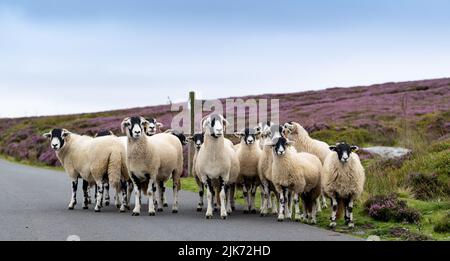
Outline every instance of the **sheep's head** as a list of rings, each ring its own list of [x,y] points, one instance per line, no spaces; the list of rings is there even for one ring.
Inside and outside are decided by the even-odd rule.
[[[194,143],[196,149],[199,150],[201,147],[204,141],[204,133],[198,133],[191,136],[190,135],[187,139],[192,142]]]
[[[50,132],[42,135],[51,141],[51,147],[54,151],[58,151],[63,148],[67,140],[71,133],[68,130],[64,129],[54,129]]]
[[[254,128],[246,128],[239,132],[236,132],[234,133],[236,137],[238,137],[242,140],[248,145],[253,144],[256,142],[257,138],[261,133],[261,131],[260,127],[256,127]]]
[[[158,130],[162,128],[164,125],[156,120],[155,118],[151,118],[147,120],[148,122],[148,126],[145,131],[147,136],[152,136],[156,134]]]
[[[202,125],[204,130],[206,130],[208,134],[215,138],[218,138],[224,135],[224,128],[230,123],[220,114],[213,114],[208,116],[203,119],[203,123]]]
[[[165,133],[169,133],[177,137],[180,141],[182,145],[184,145],[188,144],[188,139],[184,134],[184,133],[177,130],[170,129],[166,131],[165,132]]]
[[[267,146],[268,146],[272,147],[276,155],[280,156],[284,155],[289,148],[293,143],[293,142],[282,136],[278,137],[276,137],[272,139],[272,141],[265,144]]]
[[[261,133],[261,137],[264,138],[268,137],[270,134],[270,126],[271,126],[274,124],[270,121],[268,121],[264,123],[262,122],[261,121],[258,125],[259,128]]]
[[[112,136],[115,134],[112,131],[108,130],[100,130],[100,131],[96,133],[94,137]]]
[[[351,152],[355,152],[359,149],[358,148],[357,146],[352,146],[348,144],[345,142],[341,142],[339,143],[338,143],[334,146],[329,146],[330,150],[336,152],[338,156],[338,159],[343,163],[347,163],[350,157]]]
[[[291,122],[288,122],[283,125],[284,131],[284,135],[295,134],[298,132],[298,128],[299,124],[295,122],[289,121]]]
[[[127,134],[126,135],[130,138],[132,138],[136,139],[140,138],[149,125],[149,123],[145,118],[138,116],[140,117],[129,117],[124,119],[121,125],[122,132]]]
[[[274,124],[273,123],[270,127],[269,135],[270,139],[271,139],[282,137],[286,137],[284,130],[286,128],[282,125]]]

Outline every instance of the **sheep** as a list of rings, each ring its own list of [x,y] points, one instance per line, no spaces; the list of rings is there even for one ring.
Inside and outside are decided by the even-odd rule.
[[[353,216],[353,204],[363,192],[365,180],[365,172],[358,156],[355,152],[358,150],[358,146],[352,146],[344,142],[342,142],[328,148],[333,152],[326,157],[323,168],[323,174],[322,185],[325,195],[331,199],[332,205],[332,210],[330,226],[332,228],[336,227],[336,221],[344,209],[345,211],[345,224],[352,228],[354,227]]]
[[[84,196],[83,209],[88,209],[88,186],[95,184],[98,188],[96,199],[95,212],[100,212],[102,207],[104,184],[110,182],[115,189],[122,192],[122,203],[120,209],[121,213],[125,211],[127,205],[126,186],[126,182],[129,178],[126,164],[121,164],[126,160],[126,156],[122,146],[117,139],[109,136],[94,138],[87,136],[82,136],[72,133],[65,129],[55,129],[42,135],[51,141],[51,147],[56,153],[57,157],[72,180],[72,196],[68,208],[72,211],[77,202],[76,195],[78,184],[78,177],[87,182],[83,182],[83,188]]]
[[[250,213],[255,215],[256,211],[254,204],[257,187],[259,186],[258,167],[259,159],[262,153],[259,143],[258,137],[261,133],[260,132],[260,127],[250,129],[246,128],[239,132],[235,132],[235,136],[240,138],[239,148],[238,146],[236,152],[237,153],[240,165],[240,170],[238,179],[242,185],[243,194],[246,199],[247,205],[247,210],[244,210],[244,214]]]
[[[279,137],[283,134],[283,126],[274,124],[268,121],[266,125],[261,123],[259,125],[262,130],[261,137],[262,138],[261,143],[263,148],[258,164],[258,174],[260,182],[261,190],[261,204],[260,215],[265,217],[268,213],[268,209],[271,208],[273,214],[278,213],[276,202],[272,204],[271,195],[273,191],[278,199],[278,195],[272,182],[272,155],[271,148],[264,145],[271,144],[272,138]],[[276,198],[274,201],[278,201]]]
[[[289,122],[284,124],[285,135],[291,140],[294,141],[294,146],[298,152],[305,152],[310,153],[316,156],[320,159],[323,165],[326,158],[330,152],[328,144],[324,142],[311,138],[306,130],[299,123],[295,122]],[[318,208],[319,213],[322,208],[327,208],[327,204],[326,200],[324,196],[322,196],[322,200],[321,205],[319,199]]]
[[[163,212],[162,193],[162,188],[165,182],[172,176],[173,182],[173,198],[172,213],[178,213],[178,193],[181,188],[180,177],[183,170],[183,155],[182,146],[177,137],[171,134],[165,133],[156,134],[152,136],[148,136],[143,134],[149,125],[149,122],[142,117],[129,117],[124,119],[121,125],[122,132],[126,133],[128,138],[127,149],[127,163],[134,186],[135,194],[135,206],[132,216],[139,216],[141,211],[141,192],[149,196],[149,205],[148,214],[153,217],[156,213],[154,199],[154,194],[158,191],[159,197],[157,197],[158,208],[158,212]]]
[[[207,205],[206,218],[211,220],[213,213],[213,181],[218,182],[221,209],[220,214],[222,219],[227,219],[228,213],[232,213],[231,204],[231,197],[230,188],[236,181],[239,171],[239,160],[235,151],[232,145],[224,139],[224,128],[228,123],[222,115],[216,114],[207,116],[203,120],[202,125],[205,132],[204,137],[204,142],[197,154],[196,162],[195,166],[196,170],[200,176],[203,184],[206,184],[207,192]]]
[[[126,148],[127,142],[126,137],[118,137],[110,130],[104,129],[103,129],[99,131],[94,135],[95,138],[99,137],[108,136],[112,136],[117,137],[120,143],[124,146],[124,152],[126,156]],[[128,179],[127,184],[127,203],[126,208],[129,209],[131,195],[133,188],[133,184],[131,180],[132,179]],[[107,203],[109,200],[109,183],[105,183],[105,197]],[[117,208],[120,208],[119,198],[119,194],[117,190],[116,192],[115,197],[115,204]],[[125,162],[121,162],[126,165],[126,160]],[[106,207],[109,204],[105,203]],[[97,193],[97,187],[95,187],[96,191]]]
[[[290,193],[294,194],[295,213],[294,220],[300,220],[299,199],[301,195],[307,219],[310,218],[310,223],[316,223],[316,198],[320,195],[321,187],[321,177],[322,165],[319,159],[314,155],[307,153],[299,153],[291,146],[293,142],[281,136],[264,145],[273,147],[272,153],[273,157],[272,164],[272,180],[276,190],[280,196],[280,203],[278,219],[279,222],[283,221],[286,216],[290,217],[290,209],[285,206]]]

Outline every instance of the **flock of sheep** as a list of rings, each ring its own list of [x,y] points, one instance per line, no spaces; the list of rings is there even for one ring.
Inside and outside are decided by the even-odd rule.
[[[130,208],[130,198],[134,188],[135,206],[132,212],[134,217],[140,215],[142,194],[148,196],[148,214],[152,216],[161,211],[168,206],[165,196],[165,184],[171,177],[173,181],[173,196],[172,213],[178,213],[178,194],[181,187],[181,176],[183,172],[183,146],[191,141],[194,145],[193,173],[199,189],[199,200],[196,211],[202,211],[204,204],[204,195],[206,189],[206,219],[212,218],[214,210],[219,210],[222,219],[226,219],[235,209],[235,190],[241,188],[246,202],[245,213],[256,213],[255,200],[257,190],[259,186],[262,200],[260,211],[261,216],[269,215],[269,209],[274,214],[278,214],[278,222],[287,218],[316,224],[316,213],[326,206],[326,198],[330,198],[332,207],[330,227],[335,227],[337,219],[343,212],[346,226],[354,227],[353,216],[353,203],[362,193],[365,180],[365,173],[358,156],[355,152],[358,148],[342,142],[332,146],[311,138],[306,130],[297,122],[290,122],[280,125],[269,122],[260,124],[253,128],[247,128],[234,134],[241,139],[237,145],[223,136],[228,122],[221,114],[213,114],[204,118],[202,122],[203,132],[187,137],[178,131],[170,130],[163,133],[157,133],[163,125],[154,119],[148,120],[142,117],[130,117],[123,120],[121,127],[126,136],[118,137],[107,131],[100,132],[95,137],[81,136],[64,129],[55,129],[43,135],[51,141],[51,146],[72,181],[72,195],[68,208],[74,210],[79,177],[83,180],[84,210],[91,204],[90,188],[95,186],[95,211],[100,212],[102,207],[110,205],[109,185],[115,189],[115,205],[123,212]]]

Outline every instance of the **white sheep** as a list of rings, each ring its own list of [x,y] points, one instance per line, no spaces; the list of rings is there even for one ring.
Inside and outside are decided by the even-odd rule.
[[[238,179],[240,184],[242,184],[243,194],[247,204],[247,208],[243,213],[256,213],[255,204],[254,206],[255,200],[256,190],[259,185],[258,166],[259,160],[262,153],[259,143],[260,127],[254,128],[246,128],[239,132],[235,132],[235,136],[240,137],[240,142],[238,145],[236,152],[237,153],[240,165],[240,170]]]
[[[345,223],[350,227],[354,227],[353,218],[353,206],[354,202],[363,192],[365,180],[365,172],[363,167],[357,154],[353,152],[358,150],[358,146],[351,146],[344,142],[342,142],[328,148],[333,152],[329,154],[325,160],[323,168],[322,188],[326,196],[330,198],[332,203],[332,211],[330,227],[335,227],[337,219],[344,209],[345,211]]]
[[[231,200],[230,187],[236,182],[239,171],[239,160],[235,151],[232,145],[224,139],[224,128],[228,123],[222,115],[214,114],[203,119],[203,128],[205,132],[204,137],[204,143],[201,147],[198,153],[195,167],[199,174],[203,184],[206,184],[207,192],[207,203],[206,219],[212,218],[213,212],[213,181],[218,182],[221,210],[220,214],[222,219],[226,219],[231,210]]]
[[[290,209],[286,205],[290,194],[294,194],[295,214],[294,220],[300,220],[299,199],[301,197],[303,202],[306,218],[310,218],[310,223],[316,223],[316,200],[320,193],[321,182],[320,182],[322,167],[320,160],[314,155],[306,153],[299,153],[290,145],[294,143],[282,136],[272,140],[272,142],[265,145],[273,147],[272,177],[272,181],[276,189],[280,196],[280,206],[279,210],[278,221],[283,221],[286,216],[290,217]]]
[[[284,128],[285,134],[290,140],[294,142],[294,146],[298,152],[306,152],[314,155],[318,157],[323,164],[326,158],[330,152],[328,144],[324,142],[314,139],[310,137],[308,132],[299,123],[295,122],[289,122],[284,124]],[[318,201],[318,211],[320,212],[322,208],[327,208],[327,204],[326,200],[324,196],[322,196],[322,202]]]
[[[127,149],[127,163],[134,186],[135,190],[135,207],[133,211],[133,216],[140,216],[141,208],[141,192],[149,196],[149,215],[154,216],[156,212],[155,209],[154,194],[158,191],[159,197],[156,197],[158,202],[158,212],[163,211],[162,195],[163,191],[161,187],[171,176],[173,180],[173,198],[172,213],[178,213],[178,193],[181,188],[180,179],[183,169],[183,155],[182,146],[177,137],[171,134],[165,133],[156,134],[150,137],[142,133],[147,129],[149,122],[142,117],[129,117],[124,119],[121,125],[123,132],[126,132],[128,138]]]
[[[81,136],[70,132],[64,129],[54,129],[50,132],[42,135],[51,141],[51,147],[55,152],[62,165],[72,180],[72,196],[68,208],[72,210],[76,204],[76,195],[79,177],[88,182],[83,184],[84,199],[83,208],[87,209],[89,201],[88,196],[88,185],[97,184],[98,190],[96,197],[96,202],[95,211],[100,212],[102,205],[105,184],[110,183],[116,190],[122,192],[122,204],[120,208],[121,213],[125,211],[127,205],[126,182],[129,178],[126,164],[122,164],[126,159],[125,151],[117,139],[111,136],[95,138],[87,136]]]
[[[204,188],[205,186],[201,179],[201,177],[196,169],[196,162],[198,153],[203,143],[204,139],[204,133],[197,133],[192,136],[190,136],[186,139],[194,143],[194,148],[195,148],[192,165],[192,169],[193,175],[197,184],[199,192],[199,201],[197,206],[197,210],[198,212],[202,211],[202,209],[204,205]]]
[[[268,121],[267,124],[259,124],[262,130],[261,137],[261,143],[263,147],[258,164],[258,175],[260,180],[261,186],[261,204],[260,215],[265,217],[268,213],[268,209],[272,209],[272,213],[275,214],[278,212],[277,207],[278,195],[272,182],[272,161],[273,157],[271,148],[265,145],[271,144],[273,138],[280,137],[283,133],[283,126],[274,124]],[[277,197],[273,198],[274,202],[272,204],[272,192]]]

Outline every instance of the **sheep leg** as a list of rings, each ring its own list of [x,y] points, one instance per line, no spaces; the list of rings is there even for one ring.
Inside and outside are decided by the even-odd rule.
[[[348,212],[348,227],[350,228],[354,228],[353,215],[353,198],[350,197],[348,201],[348,203],[346,207],[346,212]]]
[[[236,184],[231,184],[230,187],[230,203],[231,211],[235,211],[236,207],[235,209],[235,192]]]
[[[319,196],[316,200],[317,207],[317,211],[320,212],[322,211],[321,202],[320,198]]]
[[[306,205],[306,201],[302,198],[302,205],[303,213],[301,214],[301,218],[302,222],[303,222],[307,223],[308,221],[308,214]]]
[[[164,189],[163,190],[164,185],[163,182],[159,182],[157,186],[157,192],[158,196],[154,195],[156,196],[156,200],[157,204],[156,203],[157,212],[163,212],[163,205]]]
[[[104,201],[105,206],[109,206],[110,202],[110,195],[109,191],[110,187],[109,182],[108,180],[104,180],[103,183],[104,193],[105,199],[105,203]]]
[[[172,213],[178,213],[178,196],[179,192],[181,189],[181,183],[180,176],[175,170],[172,174],[173,184],[173,198]]]
[[[73,210],[76,204],[77,204],[76,195],[78,184],[78,178],[74,178],[72,181],[72,193],[70,202],[68,208],[69,210]]]
[[[156,212],[155,210],[155,206],[154,202],[155,198],[156,187],[153,180],[150,176],[149,174],[145,175],[148,177],[148,186],[147,193],[149,197],[148,204],[148,212],[149,216],[155,216]]]
[[[87,181],[83,180],[82,188],[83,190],[83,198],[84,196],[83,204],[82,208],[84,209],[88,209],[89,201],[89,183]]]
[[[278,212],[278,208],[277,204],[279,201],[279,194],[277,193],[275,193],[275,196],[270,195],[273,193],[269,193],[271,202],[272,202],[271,205],[272,212],[273,214],[277,214]]]
[[[127,182],[127,202],[126,207],[129,211],[130,209],[130,207],[131,195],[134,189],[134,185],[132,181],[130,180],[128,181]]]
[[[322,202],[322,208],[324,209],[328,208],[326,197],[322,192],[321,196]]]
[[[127,207],[127,201],[128,203],[127,194],[127,181],[121,180],[120,183],[121,202],[121,203],[119,207],[119,211],[122,213],[126,211]],[[119,193],[116,193],[117,200],[119,200]],[[116,204],[117,206],[117,203]]]
[[[214,196],[213,198],[214,191],[214,188],[212,187],[212,183],[210,178],[207,178],[206,186],[207,192],[207,204],[206,219],[212,219],[213,213]]]
[[[199,204],[198,202],[197,210],[198,212],[202,211],[202,209],[204,205],[204,185],[201,181],[197,176],[195,176],[195,180],[197,184],[199,192],[198,191],[199,199]]]
[[[318,202],[313,200],[311,204],[312,204],[311,215],[311,222],[309,223],[313,224],[317,224],[317,218],[316,220],[317,213],[317,209],[318,205],[321,205],[316,203]]]
[[[131,178],[132,180],[135,193],[135,207],[133,210],[132,216],[138,216],[140,215],[141,207],[141,183],[139,179],[132,173],[131,174]]]
[[[248,191],[246,182],[244,180],[243,187],[243,195],[246,201],[247,207],[248,208],[244,210],[244,214],[249,214],[250,212],[250,199]]]
[[[296,193],[295,192],[293,201],[295,210],[294,216],[294,220],[297,222],[300,222],[301,218],[301,216],[299,204],[299,195],[300,194]]]
[[[282,187],[276,190],[282,192],[279,192],[280,197],[279,198],[279,205],[280,203],[279,209],[278,222],[280,222],[284,221],[285,215],[286,200],[288,200],[285,198],[286,192],[286,188]]]
[[[98,189],[97,192],[97,196],[96,205],[94,210],[96,211],[94,212],[100,212],[101,210],[104,193],[104,185],[102,181],[98,181],[100,182],[97,182]]]
[[[268,185],[266,180],[261,180],[261,199],[262,199],[260,212],[260,216],[266,216],[268,213],[268,204],[270,200],[270,193]]]
[[[292,219],[291,213],[292,201],[291,192],[288,192],[290,191],[286,189],[285,195],[285,199],[287,199],[286,205],[285,208],[285,217],[290,218],[288,219]]]
[[[219,177],[220,192],[221,212],[221,217],[222,219],[226,219],[228,215],[226,207],[226,196],[224,180],[223,181],[222,177]]]
[[[162,189],[162,194],[161,199],[163,206],[164,207],[168,207],[168,204],[165,196],[166,188],[163,181],[162,182],[161,180],[160,185]]]
[[[256,193],[257,187],[255,182],[253,182],[251,188],[250,206],[250,212],[251,214],[255,214],[257,213],[255,207],[255,203]]]
[[[335,228],[336,226],[336,222],[338,207],[338,203],[337,199],[334,196],[332,197],[331,198],[332,212],[330,220],[331,220],[330,225],[331,228]]]
[[[232,197],[233,197],[231,193],[232,189],[231,189],[233,185],[225,185],[226,201],[226,210],[228,214],[231,214],[232,212],[232,206],[231,208],[232,202],[231,204]]]

